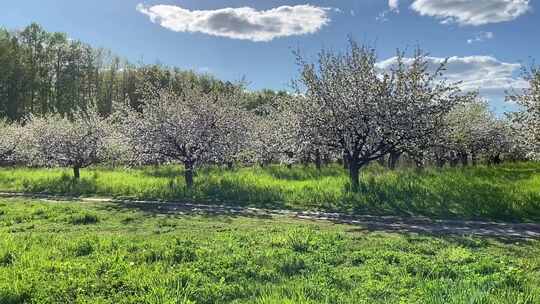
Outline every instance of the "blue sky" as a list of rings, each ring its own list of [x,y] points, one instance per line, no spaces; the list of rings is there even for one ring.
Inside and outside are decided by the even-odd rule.
[[[434,64],[441,58],[451,57],[448,74],[452,80],[464,80],[465,89],[479,88],[499,112],[514,107],[503,102],[505,89],[524,87],[524,83],[517,78],[520,63],[529,64],[532,58],[540,59],[540,20],[535,2],[526,0],[424,0],[279,1],[140,0],[1,0],[0,5],[0,25],[12,29],[20,28],[36,21],[50,31],[66,32],[72,38],[110,49],[116,54],[135,62],[160,63],[211,73],[222,79],[237,80],[245,76],[253,88],[287,89],[290,81],[298,73],[292,51],[298,48],[310,59],[323,47],[338,50],[344,48],[348,34],[360,41],[375,45],[383,67],[395,53],[396,48],[411,49],[418,45],[431,54]]]

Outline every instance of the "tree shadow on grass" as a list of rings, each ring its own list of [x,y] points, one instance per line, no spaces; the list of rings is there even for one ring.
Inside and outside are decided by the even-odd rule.
[[[193,190],[187,190],[181,178],[146,189],[136,189],[136,185],[126,185],[125,189],[113,189],[99,180],[99,171],[84,176],[77,182],[68,174],[37,180],[28,179],[22,182],[23,187],[22,191],[28,193],[44,193],[75,196],[92,196],[98,195],[118,197],[130,197],[135,199],[166,200],[203,203],[215,205],[245,206],[272,209],[289,209],[293,206],[311,209],[360,214],[412,216],[427,216],[432,218],[463,219],[540,222],[540,193],[524,189],[512,191],[512,181],[517,184],[521,180],[532,178],[540,169],[523,167],[516,168],[502,166],[470,168],[463,170],[427,170],[423,173],[405,171],[386,174],[365,174],[361,180],[360,191],[353,193],[345,188],[341,191],[321,191],[316,187],[283,188],[279,185],[273,185],[255,182],[251,179],[212,176],[208,173],[202,173],[197,179]],[[157,170],[164,175],[171,174],[178,176],[178,167],[166,166]],[[267,170],[279,172],[290,172],[288,168],[276,166],[273,170],[270,166]],[[327,171],[337,173],[341,168],[334,166]]]
[[[400,220],[395,220],[391,222],[381,221],[364,222],[354,224],[361,227],[347,230],[350,232],[375,232],[396,233],[409,236],[414,235],[436,237],[452,238],[459,245],[471,247],[480,245],[472,241],[476,238],[489,238],[505,243],[514,243],[518,240],[527,241],[536,240],[540,240],[540,225],[534,224],[507,224],[468,222],[440,222]],[[332,220],[332,222],[339,224],[351,224],[341,220]]]
[[[63,174],[58,177],[53,177],[37,181],[31,180],[23,180],[22,185],[22,192],[27,193],[42,193],[55,194],[79,196],[82,195],[92,195],[96,194],[98,189],[97,182],[98,176],[97,174],[93,174],[87,177],[83,177],[78,180],[67,174]]]
[[[309,180],[315,180],[328,177],[334,177],[343,176],[345,171],[341,168],[337,166],[334,165],[330,166],[326,166],[320,169],[313,166],[308,166],[288,168],[283,166],[270,166],[260,169],[267,173],[271,176],[277,179],[288,180],[302,181]]]
[[[383,233],[393,233],[402,236],[407,243],[413,246],[427,246],[427,251],[431,251],[438,246],[447,247],[450,245],[456,247],[461,247],[473,250],[488,249],[492,249],[496,247],[504,246],[504,250],[515,253],[515,256],[518,256],[527,250],[527,246],[537,246],[540,238],[536,237],[519,237],[502,234],[483,235],[442,233],[438,232],[400,231],[392,230],[386,231],[371,228],[371,229],[354,228],[347,231],[352,232],[358,232],[363,233],[368,232],[373,233],[369,236],[372,238],[377,238],[383,241],[388,237]],[[429,245],[436,237],[435,246]]]
[[[165,183],[151,189],[141,189],[135,194],[129,193],[130,187],[126,187],[125,194],[122,189],[112,192],[109,186],[99,181],[99,174],[93,174],[89,176],[84,176],[77,180],[66,174],[39,180],[23,181],[22,192],[30,194],[38,193],[45,194],[74,196],[94,196],[98,195],[122,198],[153,200],[160,200],[207,203],[214,205],[249,206],[263,208],[286,208],[284,192],[262,185],[254,185],[238,180],[222,179],[196,180],[193,190],[188,190],[183,182],[173,180],[169,183]]]
[[[183,178],[185,171],[183,165],[172,165],[155,166],[151,166],[136,168],[134,169],[142,171],[143,175],[151,177],[166,178],[170,179]],[[204,178],[209,176],[213,174],[218,174],[221,172],[233,172],[237,169],[226,169],[215,166],[205,166],[197,168],[194,172],[194,176]]]
[[[512,182],[515,182],[528,179],[535,175],[540,175],[540,168],[532,167],[521,167],[515,166],[513,167],[501,165],[502,166],[481,166],[477,167],[467,168],[463,171],[466,174],[489,181],[499,181],[504,180]]]
[[[168,165],[166,166],[155,167],[151,167],[137,168],[142,171],[144,175],[152,177],[165,178],[173,179],[184,176],[184,170],[182,166],[178,166]]]
[[[520,240],[526,241],[534,239],[540,239],[540,224],[520,224],[450,220],[434,220],[426,218],[411,218],[390,216],[386,217],[312,213],[298,212],[282,213],[277,211],[225,206],[199,205],[179,203],[158,203],[119,201],[113,203],[97,206],[102,210],[119,212],[129,210],[143,212],[155,217],[160,215],[175,216],[191,216],[195,215],[210,218],[218,218],[225,221],[235,218],[271,219],[277,216],[281,217],[285,216],[297,219],[315,222],[327,221],[337,224],[343,224],[355,227],[347,230],[351,232],[375,232],[396,233],[411,236],[415,235],[444,237],[448,239],[452,239],[460,245],[472,248],[487,245],[478,240],[479,237],[496,239],[500,242],[510,243]]]
[[[357,193],[345,193],[343,205],[351,205],[354,213],[358,214],[399,215],[403,216],[420,215],[436,218],[511,221],[527,221],[536,222],[540,221],[540,193],[513,191],[508,184],[500,181],[491,182],[481,178],[468,179],[447,177],[441,178],[440,175],[436,181],[421,176],[406,174],[401,174],[394,180],[379,179],[368,177],[361,180],[360,189]],[[528,174],[525,178],[532,176]]]
[[[261,185],[253,185],[237,180],[225,180],[216,180],[208,181],[199,185],[195,191],[197,195],[201,196],[197,198],[202,201],[211,200],[218,204],[220,203],[229,205],[257,207],[262,208],[271,208],[275,209],[280,208],[286,208],[285,200],[286,200],[284,192],[274,188]]]
[[[344,171],[341,167],[333,165],[323,167],[320,170],[313,166],[295,166],[291,168],[280,165],[270,165],[263,168],[256,168],[255,172],[259,171],[267,174],[276,179],[301,181],[310,180],[315,180],[327,177],[335,177],[344,175]],[[168,178],[173,179],[184,175],[184,168],[180,165],[168,165],[170,166],[156,167],[151,167],[141,168],[144,175],[153,177]],[[201,178],[210,178],[213,176],[222,176],[225,174],[229,174],[238,175],[239,179],[242,175],[242,167],[234,168],[226,168],[215,166],[206,166],[197,169],[195,174]]]
[[[419,215],[435,218],[510,221],[523,221],[536,222],[540,221],[540,193],[521,193],[509,190],[505,187],[480,180],[465,183],[461,180],[445,180],[443,185],[432,186],[420,178],[403,177],[397,181],[389,183],[379,179],[366,179],[362,181],[360,191],[356,193],[348,192],[345,188],[341,194],[335,197],[313,196],[307,197],[318,201],[297,202],[293,205],[306,208],[340,212],[350,212],[354,214],[391,215],[410,216]],[[208,203],[214,205],[246,206],[273,209],[289,209],[292,203],[284,189],[230,179],[213,179],[205,181],[199,180],[192,191],[186,190],[183,184],[164,184],[160,188],[136,193],[134,199],[167,200],[177,200],[188,202]],[[23,182],[23,193],[43,193],[74,196],[87,196],[98,195],[119,197],[131,195],[127,193],[108,193],[106,188],[100,186],[97,175],[82,178],[77,182],[67,175],[63,175],[56,178],[49,178],[35,182]]]
[[[116,201],[116,202],[99,205],[95,207],[101,210],[118,212],[119,211],[138,211],[152,216],[167,215],[183,216],[184,215],[192,216],[196,215],[208,218],[218,217],[223,218],[231,218],[244,217],[260,219],[272,219],[274,215],[254,210],[248,210],[236,207],[223,205],[216,206],[208,205],[207,207],[200,205],[192,205],[188,203],[160,202],[151,203],[145,202],[123,201]]]

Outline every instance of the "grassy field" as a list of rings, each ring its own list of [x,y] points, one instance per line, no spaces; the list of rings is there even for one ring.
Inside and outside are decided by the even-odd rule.
[[[347,173],[337,165],[326,167],[320,172],[313,168],[296,167],[291,169],[279,166],[264,168],[242,168],[231,171],[224,169],[212,168],[198,171],[193,191],[186,191],[181,168],[173,166],[153,167],[138,169],[112,169],[96,168],[83,170],[81,180],[75,184],[71,177],[71,170],[51,169],[0,168],[0,191],[43,192],[58,194],[111,196],[147,199],[180,200],[273,208],[311,209],[382,215],[423,215],[435,218],[479,219],[505,221],[540,221],[540,163],[519,163],[492,167],[481,166],[466,168],[429,169],[422,172],[407,170],[389,171],[381,167],[373,166],[364,171],[361,180],[361,190],[357,193],[347,192]]]
[[[189,215],[165,215],[103,203],[99,204],[67,202],[57,203],[23,200],[0,200],[0,303],[315,303],[540,303],[540,241],[516,241],[466,237],[440,237],[364,231],[361,227],[309,222],[278,217],[271,218]]]

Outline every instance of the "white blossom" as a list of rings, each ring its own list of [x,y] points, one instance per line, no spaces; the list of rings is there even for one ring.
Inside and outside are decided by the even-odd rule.
[[[73,168],[75,178],[79,178],[79,169],[87,167],[91,165],[99,163],[107,159],[108,151],[108,133],[110,128],[107,120],[100,116],[95,108],[87,108],[89,109],[75,111],[71,117],[64,117],[54,114],[41,117],[31,117],[26,126],[27,134],[25,151],[31,163],[44,166],[56,166],[69,167]]]
[[[388,71],[381,71],[376,67],[377,58],[375,50],[365,46],[360,46],[351,40],[348,52],[341,54],[325,51],[320,52],[317,65],[307,63],[298,55],[298,59],[302,69],[298,87],[305,87],[306,102],[297,108],[306,128],[313,131],[318,144],[330,150],[342,150],[348,164],[352,187],[358,188],[358,170],[370,162],[382,158],[390,151],[412,145],[424,146],[423,139],[435,131],[440,120],[462,97],[456,84],[449,84],[436,78],[442,73],[444,66],[429,74],[425,56],[421,51],[416,52],[412,64],[404,64],[403,53],[398,53],[397,64]]]
[[[240,155],[246,138],[247,126],[244,119],[244,115],[227,97],[216,92],[204,93],[196,88],[186,88],[181,96],[168,90],[164,90],[151,94],[152,98],[145,101],[140,112],[128,110],[123,121],[123,132],[134,152],[135,161],[139,163],[151,163],[157,160],[161,162],[180,162],[185,166],[186,185],[191,188],[193,181],[193,172],[197,166],[207,163],[223,163],[234,162]]]
[[[0,164],[5,163],[11,163],[18,160],[21,156],[20,151],[22,140],[23,130],[19,124],[15,123],[9,123],[5,120],[0,119]]]
[[[524,79],[529,83],[529,87],[519,92],[514,92],[507,97],[508,100],[516,102],[522,107],[523,111],[513,116],[514,120],[521,125],[521,129],[531,150],[529,154],[532,158],[540,158],[540,67],[533,66],[528,70],[524,70],[523,73]]]

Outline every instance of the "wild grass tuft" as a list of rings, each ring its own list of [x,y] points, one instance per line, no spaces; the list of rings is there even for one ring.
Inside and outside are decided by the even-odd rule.
[[[84,225],[95,224],[99,222],[99,219],[97,215],[88,213],[85,213],[81,214],[76,214],[71,216],[69,220],[70,223],[74,225]]]

